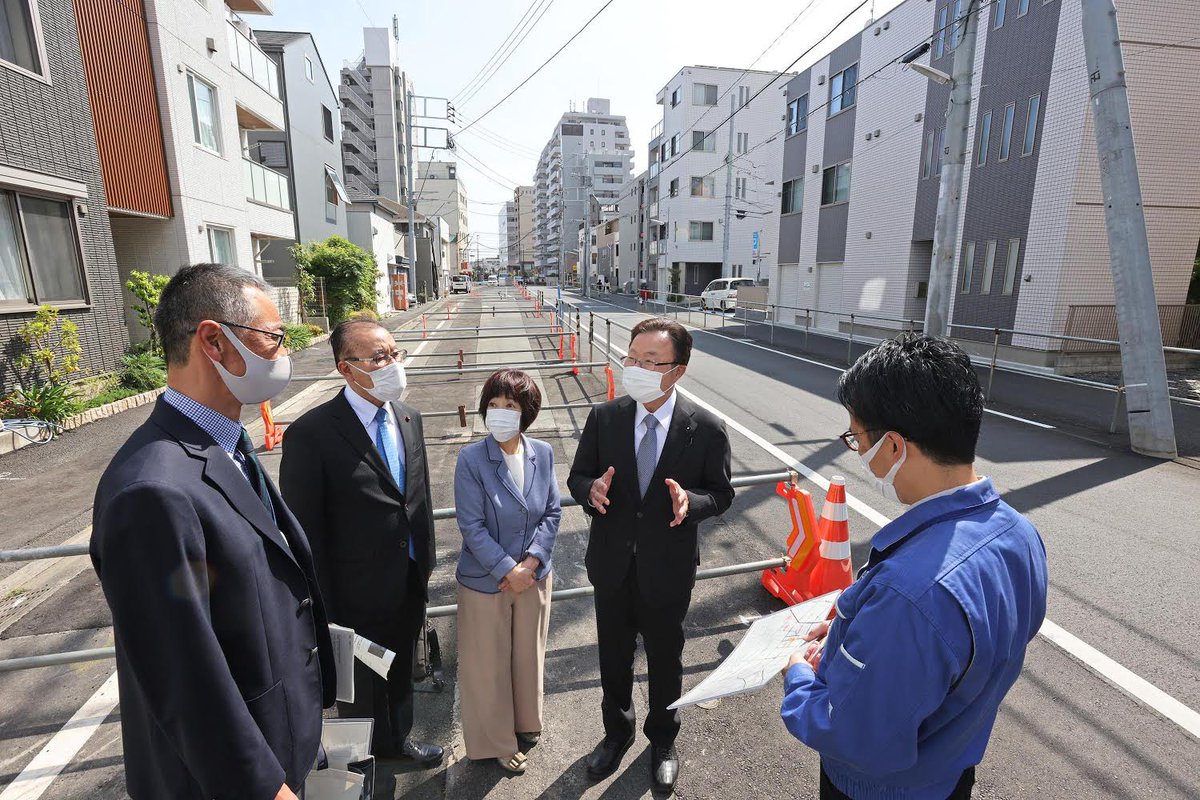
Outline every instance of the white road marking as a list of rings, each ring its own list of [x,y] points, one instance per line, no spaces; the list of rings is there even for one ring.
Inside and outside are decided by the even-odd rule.
[[[54,735],[17,777],[0,795],[0,800],[36,800],[42,796],[60,773],[74,758],[119,702],[117,676],[114,671],[97,691],[92,695],[59,732]]]
[[[1110,685],[1136,700],[1196,738],[1200,740],[1200,714],[1114,660],[1046,618],[1039,632],[1042,637],[1062,650]],[[803,475],[824,490],[828,489],[829,481],[773,444],[687,390],[677,387],[680,393],[725,421],[727,426],[737,431],[787,466]],[[846,492],[847,505],[881,527],[889,523],[891,519]],[[624,357],[625,352],[597,333],[597,338]]]

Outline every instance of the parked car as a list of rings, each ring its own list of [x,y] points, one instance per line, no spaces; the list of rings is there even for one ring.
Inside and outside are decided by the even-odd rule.
[[[470,280],[466,275],[457,275],[452,277],[450,285],[450,294],[461,293],[469,293],[471,289]]]
[[[736,297],[738,287],[754,287],[755,281],[750,278],[721,278],[711,281],[701,294],[701,309],[716,309],[722,311],[729,311],[736,308]]]
[[[498,286],[498,279],[496,275],[488,275],[486,279],[486,284],[489,286]]]

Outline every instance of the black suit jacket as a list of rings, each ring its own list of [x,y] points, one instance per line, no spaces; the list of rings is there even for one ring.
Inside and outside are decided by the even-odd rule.
[[[353,628],[393,650],[404,643],[395,641],[400,629],[409,565],[408,540],[414,538],[421,584],[426,585],[435,561],[432,503],[421,416],[415,408],[399,402],[392,405],[406,448],[406,492],[402,494],[379,452],[341,390],[333,399],[308,411],[288,427],[283,446],[280,485],[285,498],[303,526],[312,545],[317,573],[332,621]]]
[[[90,553],[113,616],[127,791],[134,800],[233,798],[264,800],[274,797],[282,783],[299,788],[317,756],[324,706],[334,704],[335,678],[328,627],[307,543],[298,524],[271,484],[278,526],[234,461],[199,427],[161,399],[147,422],[137,429],[106,469],[95,495]]]
[[[594,407],[587,418],[568,478],[569,491],[591,517],[586,563],[589,579],[598,592],[615,590],[623,582],[636,548],[638,586],[643,597],[668,604],[690,597],[699,560],[697,525],[705,519],[722,514],[731,504],[734,494],[730,481],[730,447],[723,421],[677,393],[676,405],[663,450],[645,498],[640,496],[634,447],[635,400],[626,396]],[[591,484],[611,466],[615,468],[606,515],[599,514],[589,503]],[[669,527],[674,515],[666,478],[674,478],[689,495],[689,512],[681,526]]]

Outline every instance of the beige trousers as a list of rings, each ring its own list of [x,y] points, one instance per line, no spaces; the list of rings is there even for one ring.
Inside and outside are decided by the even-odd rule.
[[[520,594],[512,592],[483,593],[457,585],[457,603],[458,674],[463,732],[468,759],[507,758],[519,751],[516,732],[540,732],[542,728],[544,659],[551,603],[552,573]]]

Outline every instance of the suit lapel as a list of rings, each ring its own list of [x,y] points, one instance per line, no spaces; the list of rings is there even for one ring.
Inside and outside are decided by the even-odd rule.
[[[495,439],[489,435],[485,440],[485,445],[489,459],[493,463],[499,481],[510,494],[525,508],[526,504],[523,492],[518,488],[507,466],[504,455]]]
[[[647,492],[647,496],[658,487],[662,486],[672,467],[692,440],[695,427],[692,416],[693,410],[683,397],[677,393],[676,403],[667,437],[663,449]]]
[[[626,490],[635,503],[640,503],[641,499],[638,481],[636,456],[634,444],[636,419],[638,404],[626,396],[624,404],[619,404],[614,411],[616,418],[614,428],[618,433],[619,440],[617,444],[618,462],[615,466],[615,478]]]
[[[333,418],[336,429],[347,441],[385,480],[391,486],[399,493],[399,489],[389,467],[387,466],[377,448],[368,435],[365,428],[342,392],[339,392],[333,400]]]
[[[391,407],[397,421],[399,431],[405,456],[404,463],[406,488],[405,493],[409,493],[409,488],[419,484],[423,477],[423,473],[418,472],[420,461],[420,451],[422,444],[417,434],[416,427],[409,409],[398,403],[392,403]]]
[[[527,440],[522,435],[524,450],[524,485],[521,492],[526,499],[532,490],[534,484],[536,472],[536,458],[533,449]]]

